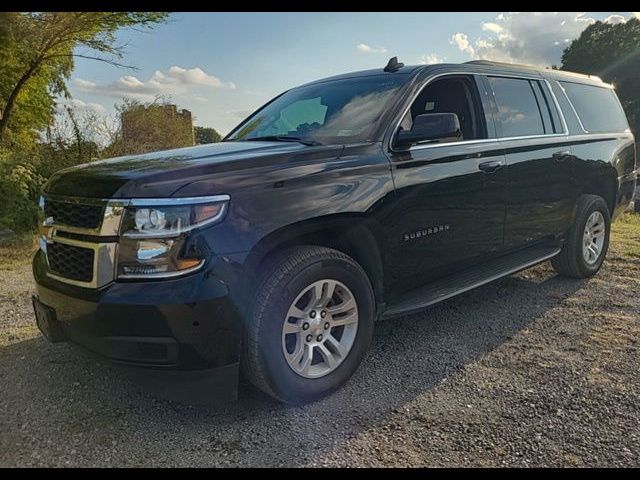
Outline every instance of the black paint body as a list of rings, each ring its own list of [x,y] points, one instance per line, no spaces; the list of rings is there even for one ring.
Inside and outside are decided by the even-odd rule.
[[[45,194],[98,198],[186,197],[227,194],[232,198],[224,221],[191,233],[188,242],[204,242],[210,253],[204,271],[175,280],[115,282],[97,291],[65,285],[47,277],[41,252],[34,258],[34,272],[41,301],[54,308],[74,340],[117,361],[178,369],[198,369],[238,365],[243,313],[250,297],[251,283],[260,273],[260,262],[278,248],[292,244],[323,244],[344,250],[362,264],[373,283],[380,315],[389,303],[411,289],[495,257],[542,242],[562,243],[572,222],[577,198],[585,192],[604,196],[615,218],[631,200],[637,179],[634,140],[632,133],[586,134],[563,98],[559,98],[568,131],[561,135],[500,139],[495,122],[491,95],[482,76],[486,74],[547,79],[558,97],[554,80],[566,78],[564,73],[483,65],[466,64],[407,67],[387,75],[403,75],[406,79],[390,109],[381,117],[370,141],[354,145],[307,146],[297,143],[267,142],[226,142],[96,162],[60,172],[47,185]],[[395,151],[392,142],[400,117],[423,86],[437,76],[452,74],[476,75],[485,111],[488,139]],[[175,356],[160,365],[124,354],[118,339],[159,338],[175,346]],[[501,168],[489,173],[478,168],[487,161],[498,162]],[[379,70],[343,76],[382,74]]]

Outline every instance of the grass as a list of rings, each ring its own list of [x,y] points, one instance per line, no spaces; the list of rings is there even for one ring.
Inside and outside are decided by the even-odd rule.
[[[616,249],[622,256],[635,259],[640,259],[640,213],[626,213],[622,215],[613,223],[611,233],[611,241],[615,246]]]
[[[0,270],[10,270],[29,263],[31,260],[33,255],[37,249],[37,244],[33,234],[24,234],[19,236],[8,244],[0,245]]]

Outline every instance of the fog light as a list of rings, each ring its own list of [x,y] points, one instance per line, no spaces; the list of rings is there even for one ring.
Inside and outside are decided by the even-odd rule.
[[[130,275],[149,275],[166,272],[168,269],[168,265],[133,265],[131,266],[123,266],[122,270],[125,276]]]

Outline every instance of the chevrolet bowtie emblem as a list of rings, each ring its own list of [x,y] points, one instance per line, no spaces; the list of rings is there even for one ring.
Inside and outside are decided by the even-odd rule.
[[[39,231],[40,237],[48,243],[50,243],[53,241],[53,237],[55,233],[55,231],[54,227],[50,225],[46,220],[39,228]]]

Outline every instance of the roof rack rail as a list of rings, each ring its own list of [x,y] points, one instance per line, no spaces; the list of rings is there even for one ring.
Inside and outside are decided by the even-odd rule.
[[[513,68],[521,68],[533,70],[553,70],[548,67],[543,68],[530,65],[504,62],[498,62],[487,60],[473,60],[469,61],[463,63],[467,64],[486,65],[491,66]],[[595,75],[585,74],[563,70],[554,70],[563,74],[579,77],[586,78],[602,82],[601,78]]]
[[[513,67],[522,68],[533,69],[537,70],[539,68],[531,65],[503,62],[499,62],[487,60],[473,60],[465,62],[465,64],[470,64],[487,65],[494,66]]]

